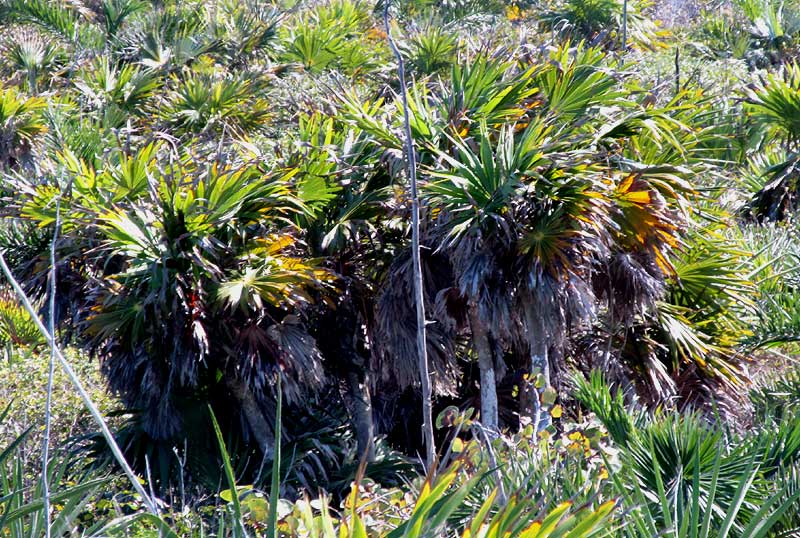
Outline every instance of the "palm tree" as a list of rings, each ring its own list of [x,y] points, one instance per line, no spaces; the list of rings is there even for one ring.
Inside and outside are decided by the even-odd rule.
[[[287,165],[298,167],[298,191],[310,211],[298,216],[310,254],[323,260],[322,265],[336,275],[338,291],[317,307],[314,334],[326,363],[326,368],[345,381],[352,423],[356,434],[358,454],[372,461],[375,456],[375,427],[371,391],[374,381],[371,356],[375,338],[375,302],[380,276],[390,262],[392,245],[397,239],[384,227],[392,195],[388,186],[390,179],[380,164],[366,133],[318,113],[300,118],[299,149],[287,158]]]
[[[99,356],[110,386],[130,408],[142,410],[144,430],[155,439],[172,438],[182,431],[180,407],[217,386],[224,387],[236,400],[259,447],[269,453],[272,444],[271,427],[263,406],[271,394],[276,374],[284,378],[284,392],[289,402],[300,402],[306,390],[318,388],[324,379],[319,351],[299,317],[301,307],[312,301],[311,292],[331,281],[327,273],[301,258],[303,250],[291,218],[305,210],[289,184],[292,170],[267,170],[260,162],[230,159],[226,162],[197,159],[197,155],[172,157],[163,145],[149,145],[131,156],[119,151],[120,168],[96,171],[83,167],[84,176],[74,177],[71,196],[63,205],[65,230],[89,240],[88,295],[79,315],[81,340]],[[35,195],[21,211],[30,217],[46,220],[50,215],[35,206],[44,199]],[[36,187],[42,194],[48,187]]]

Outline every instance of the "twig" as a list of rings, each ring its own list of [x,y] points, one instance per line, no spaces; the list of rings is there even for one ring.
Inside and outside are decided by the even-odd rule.
[[[398,75],[400,86],[403,110],[403,117],[405,140],[412,207],[412,255],[414,290],[416,309],[417,343],[422,396],[423,418],[423,435],[425,439],[426,463],[429,470],[434,470],[436,452],[434,442],[432,412],[432,393],[427,354],[425,309],[420,252],[420,215],[419,198],[417,190],[416,160],[412,133],[410,125],[410,116],[408,102],[408,94],[405,77],[405,66],[403,58],[392,37],[389,22],[389,8],[390,0],[385,0],[383,17],[388,43],[398,63]]]
[[[183,511],[186,507],[185,485],[184,480],[184,476],[187,459],[187,455],[188,447],[186,438],[184,438],[184,446],[183,457],[181,457],[177,447],[173,447],[173,452],[174,452],[180,468],[179,484],[181,499],[181,510]]]
[[[497,483],[498,497],[497,501],[499,506],[504,507],[507,503],[507,495],[505,490],[505,486],[503,482],[503,476],[497,463],[494,449],[491,444],[491,439],[487,433],[487,429],[481,423],[477,421],[473,423],[473,428],[478,431],[479,434],[486,447],[489,458],[489,463],[493,470]],[[489,433],[496,434],[493,430],[488,430]]]
[[[154,501],[150,497],[141,484],[122,453],[120,448],[109,429],[99,410],[89,396],[80,380],[59,348],[54,344],[50,346],[52,352],[58,360],[75,388],[84,404],[99,427],[103,436],[108,443],[113,455],[130,481],[134,490],[140,495],[146,507],[153,515],[158,516],[158,512]],[[0,269],[6,277],[20,300],[23,306],[37,326],[41,334],[49,341],[53,343],[54,339],[42,321],[19,283],[12,273],[5,259],[4,251],[0,249]]]

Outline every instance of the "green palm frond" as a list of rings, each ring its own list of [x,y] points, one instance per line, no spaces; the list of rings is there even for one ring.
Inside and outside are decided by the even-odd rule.
[[[8,166],[15,162],[27,152],[38,136],[47,131],[47,126],[42,113],[47,106],[45,99],[33,97],[26,97],[10,86],[9,88],[0,88],[0,166]]]
[[[42,37],[34,32],[14,32],[7,40],[3,47],[10,63],[8,67],[16,73],[24,74],[27,90],[34,94],[38,92],[40,79],[48,75],[56,76],[55,72],[65,61],[65,55],[63,50],[56,42]]]
[[[454,65],[451,70],[449,84],[442,88],[441,105],[441,116],[446,119],[451,134],[465,137],[469,134],[478,134],[483,122],[493,127],[514,122],[526,113],[525,101],[536,93],[535,82],[533,78],[536,68],[531,68],[526,71],[518,71],[512,63],[499,57],[492,57],[486,53],[482,53],[465,65]]]
[[[85,46],[90,47],[101,42],[102,37],[88,21],[91,17],[91,13],[79,4],[75,5],[59,0],[54,1],[44,0],[4,0],[0,5],[0,20],[16,22],[36,26],[69,42],[78,42]]]
[[[746,109],[750,114],[755,122],[763,131],[766,135],[776,137],[785,141],[789,148],[794,148],[800,139],[800,65],[794,63],[785,65],[781,73],[770,73],[748,88],[745,95],[747,105]]]
[[[224,57],[228,64],[234,66],[247,65],[248,60],[261,58],[272,45],[276,38],[281,14],[275,7],[251,2],[240,2],[232,0],[225,0],[217,12],[218,19],[213,26],[215,36],[219,41],[219,53]]]
[[[546,59],[545,65],[535,71],[531,84],[537,88],[544,100],[543,106],[557,125],[568,124],[585,116],[591,116],[590,110],[599,107],[607,107],[619,104],[622,93],[618,88],[616,79],[611,69],[605,65],[606,57],[601,49],[587,46],[580,42],[576,47],[567,42],[552,51]]]
[[[107,36],[112,37],[116,36],[119,31],[128,19],[147,8],[147,4],[142,0],[103,0],[100,7],[103,25]]]
[[[75,85],[82,95],[88,106],[98,110],[112,121],[106,128],[114,128],[123,125],[129,115],[144,116],[153,110],[149,104],[160,88],[161,84],[157,76],[153,73],[130,64],[117,67],[106,56],[97,59],[83,70]]]
[[[413,68],[422,75],[432,74],[440,71],[452,65],[455,59],[459,46],[458,40],[455,34],[437,26],[432,26],[420,30],[408,40],[406,53]]]
[[[546,163],[545,155],[541,151],[541,147],[546,143],[549,129],[541,123],[529,126],[520,141],[515,143],[513,128],[509,127],[502,130],[496,146],[492,146],[485,122],[481,129],[480,147],[476,151],[463,140],[450,139],[457,152],[456,158],[442,151],[437,156],[452,170],[447,172],[431,171],[430,176],[435,179],[424,186],[425,191],[430,192],[430,203],[444,211],[440,219],[447,222],[447,241],[443,248],[457,248],[457,244],[467,235],[498,234],[497,241],[514,242],[513,231],[509,227],[510,209],[514,198],[525,184],[525,175]]]
[[[269,106],[265,99],[258,96],[260,85],[258,81],[243,79],[221,79],[192,74],[182,80],[174,79],[175,89],[170,95],[168,104],[162,111],[162,117],[179,129],[191,133],[221,132],[225,130],[238,136],[262,129],[269,114]]]

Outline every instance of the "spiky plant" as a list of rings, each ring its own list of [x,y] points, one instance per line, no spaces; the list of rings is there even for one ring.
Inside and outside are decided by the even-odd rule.
[[[299,317],[299,307],[310,302],[312,290],[327,285],[328,275],[305,259],[290,219],[304,208],[288,183],[292,170],[267,170],[256,162],[238,161],[223,163],[183,156],[168,163],[166,149],[152,144],[131,155],[119,151],[119,161],[98,172],[79,162],[69,198],[63,201],[64,229],[94,248],[85,260],[87,293],[77,315],[81,340],[99,356],[110,385],[132,409],[141,410],[143,429],[156,439],[170,438],[182,432],[180,406],[204,396],[213,385],[235,397],[259,447],[269,451],[269,425],[261,410],[270,397],[273,377],[279,369],[284,371],[284,388],[289,401],[298,401],[306,389],[314,390],[322,381],[319,352]],[[49,209],[37,208],[51,190],[41,184],[21,212],[43,224],[53,217]]]
[[[411,66],[422,75],[432,74],[451,66],[455,60],[459,45],[457,36],[452,32],[437,26],[433,26],[422,29],[408,40],[407,51]]]

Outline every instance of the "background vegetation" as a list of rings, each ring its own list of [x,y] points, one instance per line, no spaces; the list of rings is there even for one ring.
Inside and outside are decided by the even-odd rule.
[[[0,254],[77,372],[73,380],[58,367],[49,392],[50,347],[6,277],[0,290],[0,530],[4,536],[594,537],[779,537],[800,533],[800,375],[796,360],[800,328],[800,246],[797,227],[800,180],[800,5],[793,1],[682,2],[418,0],[375,4],[359,1],[0,0]],[[411,201],[404,111],[418,164],[420,256],[437,459],[426,463],[414,288]],[[138,480],[133,483],[72,385],[77,378],[100,409]]]

